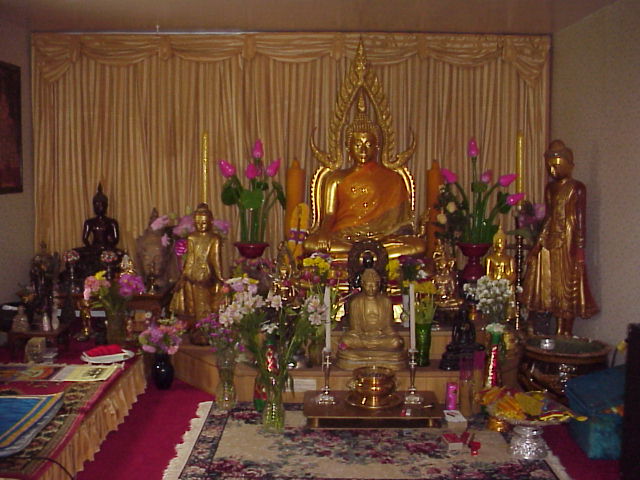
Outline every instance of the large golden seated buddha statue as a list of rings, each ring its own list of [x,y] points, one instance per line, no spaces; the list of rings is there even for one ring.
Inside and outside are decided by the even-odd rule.
[[[318,251],[329,253],[334,259],[345,259],[354,242],[370,239],[378,240],[387,250],[390,258],[424,253],[426,249],[426,239],[416,235],[414,225],[415,190],[413,177],[405,165],[415,149],[415,141],[406,152],[393,155],[394,136],[391,126],[391,116],[375,75],[368,68],[363,48],[361,44],[338,98],[334,120],[331,125],[329,153],[319,151],[312,138],[310,142],[314,155],[322,165],[315,173],[312,181],[311,192],[313,219],[311,232],[303,244],[307,253]],[[367,113],[367,102],[373,106],[378,124],[373,123]],[[346,148],[349,164],[343,169],[343,144]],[[351,123],[347,125],[350,110],[355,110]],[[344,144],[339,140],[344,130]]]

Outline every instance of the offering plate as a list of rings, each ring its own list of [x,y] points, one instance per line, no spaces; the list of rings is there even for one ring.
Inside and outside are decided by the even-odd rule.
[[[386,367],[376,366],[366,366],[358,368],[353,371],[353,377],[350,383],[351,392],[347,396],[346,401],[351,405],[359,407],[375,409],[390,408],[398,405],[403,401],[402,396],[395,393],[396,387],[394,371]]]

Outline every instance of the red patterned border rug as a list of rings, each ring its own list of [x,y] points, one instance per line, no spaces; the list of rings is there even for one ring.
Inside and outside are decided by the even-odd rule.
[[[507,445],[500,433],[476,430],[474,439],[483,443],[478,456],[471,456],[470,451],[449,452],[439,440],[442,430],[433,429],[312,430],[305,427],[305,420],[299,404],[287,405],[285,430],[283,434],[268,434],[261,431],[261,416],[248,404],[241,404],[230,412],[217,410],[210,402],[204,402],[199,409],[200,418],[194,419],[190,431],[185,434],[184,443],[177,447],[178,455],[166,469],[163,480],[201,480],[210,479],[233,480],[343,480],[348,479],[371,480],[407,480],[412,479],[435,480],[564,480],[568,479],[559,463],[552,469],[549,465],[557,462],[554,456],[547,461],[524,461],[511,458],[507,450]]]

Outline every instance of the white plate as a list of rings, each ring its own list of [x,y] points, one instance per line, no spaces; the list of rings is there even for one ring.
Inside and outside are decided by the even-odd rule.
[[[81,355],[81,359],[86,362],[94,364],[106,364],[119,362],[127,360],[133,357],[134,353],[129,350],[123,349],[123,353],[114,354],[91,357],[87,356],[84,352]]]

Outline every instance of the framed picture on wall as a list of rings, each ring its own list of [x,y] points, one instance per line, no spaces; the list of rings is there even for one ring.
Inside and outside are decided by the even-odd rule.
[[[22,179],[21,116],[20,75],[20,67],[6,63],[0,61],[0,193],[9,193],[22,192],[23,188]]]

